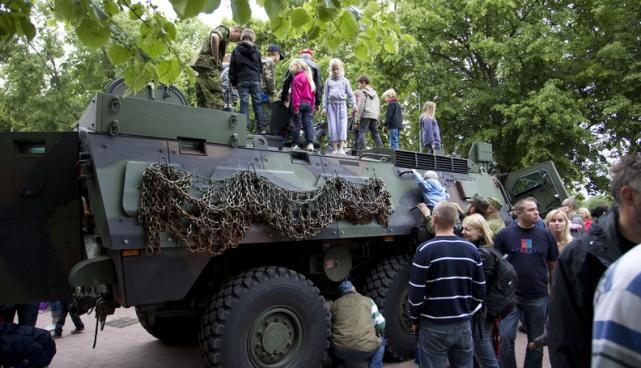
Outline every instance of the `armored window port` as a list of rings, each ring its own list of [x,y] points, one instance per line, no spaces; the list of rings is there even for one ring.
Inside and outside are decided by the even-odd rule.
[[[190,155],[196,155],[205,156],[207,155],[206,148],[206,143],[204,139],[183,138],[179,137],[178,139],[180,152],[181,154]]]
[[[14,141],[14,153],[21,155],[42,155],[46,154],[46,148],[44,140],[40,140],[36,141]]]

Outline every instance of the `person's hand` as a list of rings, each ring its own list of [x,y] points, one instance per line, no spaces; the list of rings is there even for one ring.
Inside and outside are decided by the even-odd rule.
[[[532,350],[540,348],[540,347],[537,343],[533,342],[529,342],[527,345],[527,350]]]
[[[327,115],[326,114],[326,110],[324,109],[322,109],[321,114],[323,116]]]
[[[416,334],[416,331],[417,325],[412,324],[410,327],[412,333],[415,334]]]
[[[426,218],[432,215],[430,210],[425,203],[419,203],[418,202],[417,207],[419,210],[423,215]]]
[[[315,106],[315,112],[317,113],[321,112],[319,111],[321,110],[319,105]]]

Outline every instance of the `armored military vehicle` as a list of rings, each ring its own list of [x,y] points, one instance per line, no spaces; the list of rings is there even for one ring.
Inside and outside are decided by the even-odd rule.
[[[70,295],[71,287],[94,288],[99,294],[95,313],[101,322],[118,307],[135,307],[140,323],[150,334],[168,343],[198,340],[207,367],[308,367],[320,363],[328,345],[330,319],[326,303],[336,297],[336,284],[347,277],[378,303],[387,321],[388,356],[405,360],[414,356],[415,341],[406,317],[407,286],[410,260],[417,245],[428,236],[422,216],[414,210],[421,197],[413,176],[406,173],[412,169],[437,171],[451,198],[462,205],[476,193],[499,198],[504,202],[501,217],[510,222],[509,205],[523,196],[538,197],[542,212],[555,208],[567,196],[552,162],[502,176],[494,176],[491,146],[482,142],[473,146],[468,159],[390,149],[366,152],[358,156],[339,156],[281,148],[280,137],[247,135],[244,115],[190,107],[178,89],[153,85],[140,94],[125,96],[122,84],[115,83],[106,92],[95,95],[74,132],[1,134],[0,246],[0,303],[14,303],[61,299]]]

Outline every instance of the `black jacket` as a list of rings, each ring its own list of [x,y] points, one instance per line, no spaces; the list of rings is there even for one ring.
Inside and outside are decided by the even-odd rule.
[[[313,80],[316,87],[315,94],[315,107],[319,107],[321,103],[322,99],[323,89],[323,84],[320,71],[319,66],[308,58],[302,58],[310,68],[312,72]],[[289,91],[291,84],[293,80],[293,75],[288,71],[283,81],[282,89],[281,94],[281,102],[285,103],[289,95]]]
[[[403,120],[402,116],[401,107],[397,100],[391,100],[388,104],[385,117],[385,121],[384,126],[389,129],[403,129],[402,120]]]
[[[229,79],[232,86],[237,86],[239,82],[248,81],[255,81],[260,82],[262,72],[262,59],[260,54],[255,45],[247,42],[240,42],[234,50],[231,55],[229,70]]]
[[[629,245],[623,244],[617,227],[618,219],[618,209],[613,208],[609,214],[592,225],[589,232],[571,242],[563,251],[558,259],[554,274],[548,324],[549,330],[548,340],[551,365],[555,368],[560,367],[590,367],[591,357],[593,310],[593,304],[594,294],[601,276],[610,265],[629,249]]]

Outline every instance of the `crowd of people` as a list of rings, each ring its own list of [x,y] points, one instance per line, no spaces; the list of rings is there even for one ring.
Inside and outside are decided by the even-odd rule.
[[[271,45],[267,48],[266,57],[262,57],[256,43],[256,36],[253,30],[221,25],[211,30],[190,64],[197,74],[195,89],[198,107],[202,107],[232,111],[239,101],[239,112],[246,115],[248,130],[256,134],[273,134],[283,136],[283,145],[313,152],[323,136],[327,136],[331,147],[330,154],[346,155],[350,148],[355,152],[360,152],[367,147],[367,135],[370,134],[374,147],[379,148],[384,146],[380,131],[381,125],[388,131],[389,148],[396,150],[400,149],[400,135],[403,128],[403,116],[395,89],[388,89],[381,95],[386,104],[385,113],[381,117],[381,102],[369,76],[364,74],[359,76],[353,90],[351,83],[345,76],[343,61],[335,58],[330,61],[327,76],[324,82],[319,66],[313,60],[314,51],[308,48],[302,49],[297,58],[291,59],[278,94],[275,65],[285,56],[279,46]],[[419,123],[421,134],[422,152],[437,152],[442,146],[439,126],[435,117],[436,104],[430,101],[425,104]],[[327,123],[318,128],[314,126],[314,114]],[[228,44],[238,42],[230,55],[225,55]],[[252,103],[254,120],[250,124],[249,99]],[[285,115],[275,112],[286,111]],[[351,137],[351,147],[348,146]]]
[[[641,367],[641,348],[638,343],[641,329],[632,311],[641,307],[641,270],[636,265],[641,254],[641,154],[627,154],[612,167],[611,191],[616,203],[615,207],[599,206],[593,209],[577,208],[576,198],[566,198],[559,207],[541,218],[537,201],[531,196],[518,200],[513,209],[514,220],[506,223],[499,214],[504,207],[499,199],[476,194],[470,198],[465,212],[457,203],[448,201],[448,195],[436,172],[413,173],[423,198],[417,207],[425,218],[427,228],[435,236],[418,246],[411,264],[408,292],[408,314],[417,337],[416,363],[421,367],[474,367],[474,362],[481,367],[543,367],[543,348],[548,347],[552,367]],[[370,367],[380,367],[379,350],[385,339],[377,339],[376,306],[369,298],[360,296],[361,313],[352,312],[349,316],[360,315],[360,328],[345,323],[345,315],[332,310],[333,322],[341,327],[332,334],[333,342],[347,331],[371,337],[371,342],[366,348],[355,343],[331,347],[345,358],[368,362]],[[520,324],[528,338],[524,362],[516,362],[515,343]],[[341,308],[347,308],[347,303],[340,302]],[[344,348],[354,353],[347,356]]]

